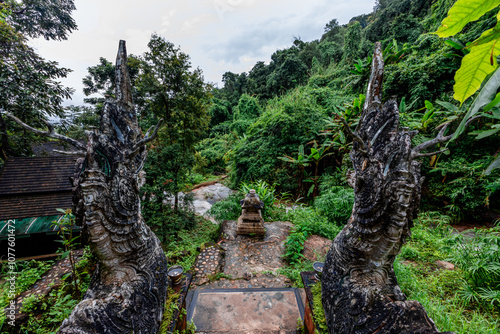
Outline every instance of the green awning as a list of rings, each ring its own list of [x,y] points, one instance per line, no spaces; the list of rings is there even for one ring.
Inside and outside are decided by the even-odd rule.
[[[10,226],[15,228],[15,234],[16,238],[28,236],[31,234],[40,233],[45,233],[50,234],[57,233],[59,229],[58,225],[53,222],[59,222],[63,217],[63,215],[53,215],[51,216],[35,217],[19,219],[5,220],[0,221],[0,240],[9,238],[9,222],[11,222]],[[74,230],[80,230],[80,228],[74,225]]]

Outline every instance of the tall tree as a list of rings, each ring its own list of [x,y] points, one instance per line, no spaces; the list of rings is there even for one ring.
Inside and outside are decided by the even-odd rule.
[[[344,46],[344,60],[351,62],[355,60],[359,57],[359,49],[362,36],[360,31],[362,30],[361,25],[358,21],[356,21],[349,25],[346,36]]]
[[[57,80],[66,76],[70,70],[63,68],[59,68],[56,62],[46,61],[27,45],[27,38],[43,37],[47,39],[58,40],[66,39],[68,34],[77,27],[70,15],[75,8],[72,0],[26,0],[22,1],[6,0],[0,1],[0,110],[12,113],[22,120],[36,126],[41,126],[51,116],[62,116],[64,112],[62,103],[65,98],[70,98],[72,90],[61,85]],[[5,159],[9,156],[29,155],[30,149],[28,145],[30,141],[25,139],[28,134],[13,122],[4,118],[0,114],[0,159]]]
[[[165,126],[160,129],[157,142],[151,153],[152,159],[155,163],[148,166],[148,185],[155,187],[160,194],[167,190],[175,195],[175,209],[178,209],[178,198],[177,194],[184,179],[194,163],[193,155],[194,151],[194,146],[208,128],[209,119],[208,110],[208,103],[210,99],[210,86],[204,83],[202,73],[199,68],[191,71],[191,65],[188,55],[182,52],[171,43],[155,33],[148,44],[149,50],[143,56],[142,72],[138,79],[137,83],[146,103],[145,113],[142,115],[147,123],[147,117],[152,121],[162,117],[165,121]],[[157,196],[156,200],[161,200],[161,196]]]
[[[85,76],[82,81],[84,86],[83,91],[87,97],[83,101],[92,105],[96,108],[96,112],[100,114],[107,95],[108,96],[114,96],[116,87],[115,86],[115,65],[102,56],[99,60],[99,64],[88,68],[88,75]],[[135,104],[141,104],[142,100],[140,94],[138,94],[135,83],[140,71],[141,59],[133,55],[129,55],[127,58],[127,65],[132,86],[132,94]]]

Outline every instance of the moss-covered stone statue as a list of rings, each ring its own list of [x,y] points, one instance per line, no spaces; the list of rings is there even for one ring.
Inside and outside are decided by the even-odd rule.
[[[355,202],[349,222],[334,240],[327,256],[322,277],[322,300],[330,334],[359,334],[364,333],[393,334],[438,333],[437,328],[419,302],[408,300],[399,287],[393,268],[394,259],[411,233],[411,227],[419,209],[422,178],[419,157],[437,154],[438,152],[420,153],[426,149],[449,140],[453,135],[444,136],[447,126],[443,127],[436,138],[412,148],[412,139],[417,132],[400,127],[398,106],[393,98],[382,105],[381,95],[384,63],[380,43],[376,43],[370,80],[364,108],[355,132],[350,133],[354,140],[350,156],[355,170],[354,181]],[[345,129],[351,130],[344,120]]]
[[[237,234],[248,234],[265,235],[264,221],[262,215],[261,211],[264,207],[264,202],[260,200],[254,189],[251,189],[247,195],[240,202],[242,209],[242,213],[237,222]]]

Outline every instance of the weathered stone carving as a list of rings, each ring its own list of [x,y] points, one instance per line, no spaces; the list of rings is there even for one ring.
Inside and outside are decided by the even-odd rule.
[[[99,266],[86,293],[82,302],[76,306],[69,318],[64,321],[60,329],[60,333],[156,333],[159,328],[166,294],[167,280],[167,261],[158,239],[145,223],[141,214],[139,192],[143,176],[141,172],[146,156],[145,143],[153,138],[147,133],[143,139],[132,102],[130,82],[126,65],[126,55],[125,42],[121,40],[116,63],[116,101],[109,99],[105,102],[99,131],[89,133],[85,159],[81,170],[74,180],[74,202],[76,219],[88,229],[91,247],[99,260]]]
[[[120,41],[116,65],[116,101],[110,98],[106,100],[100,122],[100,129],[93,132],[87,132],[88,141],[86,146],[54,132],[51,126],[47,132],[35,130],[11,115],[7,115],[24,127],[40,134],[66,141],[77,148],[76,154],[83,154],[85,158],[80,159],[80,166],[73,180],[74,191],[73,198],[76,221],[87,231],[92,250],[98,259],[98,266],[83,300],[75,307],[69,318],[65,320],[60,328],[59,333],[157,333],[162,316],[167,287],[167,261],[158,239],[145,223],[141,214],[139,191],[144,177],[142,169],[146,156],[146,143],[155,137],[160,123],[154,129],[149,129],[143,138],[132,102],[130,82],[126,65],[126,56],[125,41]]]
[[[421,304],[415,301],[406,300],[398,285],[393,268],[394,259],[411,233],[410,229],[419,209],[421,186],[423,179],[420,173],[421,163],[415,160],[419,157],[438,153],[419,153],[424,149],[449,140],[453,136],[443,136],[446,126],[440,132],[437,138],[411,149],[411,140],[417,132],[399,127],[399,112],[395,100],[389,100],[383,106],[381,100],[383,69],[383,60],[380,42],[376,44],[369,86],[363,111],[355,133],[351,133],[354,139],[352,151],[350,155],[355,171],[354,181],[355,201],[351,217],[344,228],[335,239],[327,256],[322,278],[322,300],[330,333],[342,334],[361,333],[436,333],[437,329]],[[350,130],[344,120],[345,127]]]
[[[251,189],[247,195],[240,202],[242,209],[242,213],[237,222],[237,234],[250,234],[265,235],[264,221],[263,220],[261,210],[263,209],[264,205],[263,201],[260,200],[254,189]]]

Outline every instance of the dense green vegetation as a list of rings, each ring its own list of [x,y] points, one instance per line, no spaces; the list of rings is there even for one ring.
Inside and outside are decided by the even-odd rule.
[[[212,117],[208,137],[196,147],[204,163],[197,168],[209,173],[226,166],[234,188],[245,182],[264,180],[302,202],[312,203],[322,189],[346,185],[341,175],[350,169],[348,132],[338,120],[342,115],[354,130],[363,101],[370,68],[373,43],[378,40],[383,42],[385,63],[384,96],[395,96],[400,102],[402,124],[420,132],[414,140],[416,144],[434,136],[439,125],[452,121],[451,131],[457,128],[460,119],[472,109],[482,109],[482,118],[473,122],[465,134],[447,145],[448,151],[424,160],[423,168],[426,179],[423,191],[423,209],[440,210],[453,217],[454,221],[497,218],[500,205],[498,170],[487,176],[484,172],[498,152],[498,120],[500,109],[493,104],[484,108],[471,98],[461,105],[453,100],[453,78],[468,50],[464,46],[478,38],[482,33],[496,24],[495,10],[488,11],[448,40],[429,33],[437,30],[454,1],[377,1],[374,12],[354,18],[346,25],[341,25],[334,19],[325,26],[325,33],[317,40],[306,42],[296,39],[291,47],[274,53],[269,64],[258,62],[250,72],[238,74],[227,72],[223,77],[224,86],[214,91],[209,113]],[[328,179],[328,186],[321,186]]]
[[[451,224],[460,222],[493,223],[500,218],[499,171],[490,167],[499,151],[498,128],[499,111],[496,96],[499,85],[494,76],[486,77],[483,89],[461,104],[453,100],[454,76],[469,49],[464,47],[496,25],[497,5],[491,6],[473,22],[465,24],[447,40],[429,33],[437,30],[455,1],[387,1],[377,1],[374,12],[354,18],[346,25],[339,25],[336,19],[328,23],[320,39],[309,42],[295,40],[290,48],[276,51],[268,65],[259,61],[249,73],[236,74],[228,72],[224,76],[224,87],[215,91],[213,102],[209,112],[212,117],[208,138],[197,147],[199,154],[212,163],[202,167],[209,173],[211,166],[221,167],[225,162],[233,187],[250,182],[266,182],[273,185],[277,193],[286,192],[289,199],[303,204],[283,217],[296,225],[287,242],[286,257],[291,266],[280,270],[300,286],[299,271],[311,269],[311,264],[302,257],[303,244],[309,235],[315,234],[333,239],[348,219],[353,201],[352,189],[346,184],[350,167],[349,154],[350,148],[348,131],[339,121],[339,117],[344,117],[353,131],[362,108],[370,68],[373,43],[379,40],[383,43],[385,64],[384,95],[398,98],[402,125],[420,131],[414,140],[416,145],[435,136],[437,127],[451,121],[450,131],[464,130],[462,119],[481,114],[460,137],[440,149],[446,152],[424,159],[423,172],[426,178],[422,193],[422,213],[414,229],[412,238],[404,247],[395,265],[402,289],[411,298],[422,302],[441,330],[451,330],[461,333],[492,333],[498,331],[499,294],[500,288],[497,251],[499,236],[496,229],[475,232],[474,237],[451,233]],[[218,219],[234,219],[239,212],[235,198],[217,204],[212,210]],[[453,271],[438,269],[436,260],[449,260],[457,266]],[[251,115],[242,119],[240,109],[254,99]],[[493,56],[493,69],[499,68]],[[286,75],[288,80],[275,80]]]

